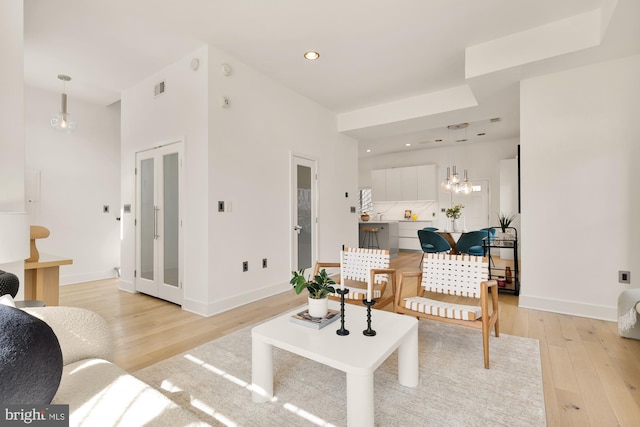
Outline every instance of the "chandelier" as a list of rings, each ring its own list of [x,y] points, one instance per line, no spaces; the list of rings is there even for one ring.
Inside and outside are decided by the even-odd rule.
[[[61,112],[53,116],[50,121],[50,124],[54,129],[65,132],[70,132],[76,129],[76,123],[70,116],[67,112],[67,95],[65,92],[65,83],[71,80],[71,77],[64,75],[58,75],[58,79],[60,79],[63,83],[63,91],[61,95]]]
[[[469,181],[467,172],[466,168],[464,171],[463,180],[461,181],[456,169],[456,165],[452,166],[453,174],[451,174],[451,168],[447,166],[447,178],[441,184],[442,192],[469,195],[472,191],[472,182]]]

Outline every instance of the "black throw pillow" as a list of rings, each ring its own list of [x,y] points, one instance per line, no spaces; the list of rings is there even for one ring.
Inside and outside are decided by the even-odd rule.
[[[57,338],[50,326],[43,321],[19,309],[0,304],[0,404],[50,404],[59,386],[61,379],[63,364],[61,349]]]

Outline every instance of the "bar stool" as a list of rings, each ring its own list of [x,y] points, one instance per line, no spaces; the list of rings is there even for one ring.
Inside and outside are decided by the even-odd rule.
[[[377,234],[380,229],[373,227],[362,227],[363,235],[363,240],[361,246],[363,248],[374,248],[379,249],[379,244]],[[375,238],[375,245],[373,245],[373,238]]]

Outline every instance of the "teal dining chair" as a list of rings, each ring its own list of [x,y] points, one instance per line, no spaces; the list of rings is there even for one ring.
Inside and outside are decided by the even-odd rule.
[[[451,247],[447,240],[435,231],[428,230],[422,229],[424,230],[418,230],[418,236],[423,253],[432,253],[447,252],[451,250]],[[423,257],[421,257],[420,264],[421,268]]]
[[[456,243],[456,250],[463,254],[466,254],[476,256],[484,256],[485,254],[484,247],[483,243],[484,243],[483,239],[487,238],[487,231],[477,230],[478,231],[473,231],[462,234],[459,239]]]

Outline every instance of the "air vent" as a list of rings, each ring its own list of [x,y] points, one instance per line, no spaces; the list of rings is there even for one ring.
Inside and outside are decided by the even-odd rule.
[[[154,94],[156,97],[163,94],[165,91],[165,82],[163,81],[154,86]]]
[[[490,122],[493,123],[500,122],[501,120],[501,118],[499,117],[495,118],[490,119]]]

